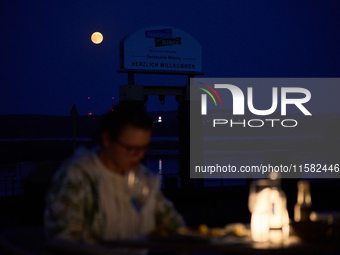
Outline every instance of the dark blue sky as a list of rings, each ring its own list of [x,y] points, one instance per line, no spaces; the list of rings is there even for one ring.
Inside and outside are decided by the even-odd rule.
[[[72,105],[76,104],[79,114],[86,115],[89,107],[87,98],[91,96],[91,108],[94,114],[104,114],[112,104],[112,96],[118,99],[118,86],[127,83],[127,75],[118,73],[119,65],[119,43],[124,37],[141,28],[160,25],[178,28],[190,34],[202,44],[202,58],[204,77],[340,77],[340,1],[291,1],[243,0],[161,1],[144,0],[106,1],[102,0],[92,1],[81,0],[67,1],[62,0],[50,1],[3,0],[0,4],[1,58],[0,85],[0,114],[36,114],[69,115]],[[186,77],[143,75],[136,75],[136,84],[147,85],[184,85],[187,81]],[[159,103],[157,97],[149,97],[148,110],[165,110],[176,109],[176,102],[173,97],[168,97],[164,106]],[[104,42],[96,46],[89,39],[94,31],[100,31],[104,36]]]

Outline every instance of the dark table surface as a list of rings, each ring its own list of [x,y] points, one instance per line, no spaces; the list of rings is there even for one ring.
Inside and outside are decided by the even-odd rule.
[[[233,237],[221,239],[220,240],[214,239],[209,241],[205,240],[187,240],[181,239],[176,240],[173,238],[166,238],[155,240],[151,239],[135,240],[106,241],[99,244],[91,245],[76,244],[67,242],[60,240],[48,243],[47,250],[52,254],[56,254],[65,251],[73,251],[73,254],[114,254],[125,249],[130,250],[146,250],[151,251],[166,252],[191,253],[209,254],[214,253],[241,254],[340,254],[340,245],[335,242],[329,243],[325,242],[319,243],[307,243],[301,242],[296,236],[291,236],[288,241],[284,244],[254,243],[248,238],[241,238]]]
[[[41,228],[29,227],[13,229],[3,232],[0,237],[0,244],[3,254],[23,254],[27,255],[36,254],[66,254],[81,254],[90,255],[94,254],[98,255],[109,254],[131,254],[130,251],[137,251],[137,254],[146,254],[154,251],[161,254],[164,252],[168,253],[195,254],[233,254],[328,254],[326,255],[340,254],[340,240],[336,239],[319,241],[315,240],[311,242],[302,242],[298,237],[291,235],[288,241],[283,244],[255,243],[248,237],[241,237],[229,236],[222,238],[193,236],[195,237],[160,237],[146,238],[138,240],[123,240],[107,241],[93,244],[73,242],[59,239],[52,240],[46,240],[43,229]],[[146,251],[145,253],[139,253],[139,251]]]

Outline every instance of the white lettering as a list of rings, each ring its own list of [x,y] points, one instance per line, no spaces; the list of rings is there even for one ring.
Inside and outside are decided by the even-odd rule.
[[[244,127],[248,126],[253,128],[262,127],[267,123],[269,122],[271,127],[275,127],[275,122],[279,122],[280,123],[282,127],[296,127],[298,124],[297,120],[293,119],[282,119],[284,120],[276,119],[267,119],[263,120],[259,119],[251,119],[247,121],[244,119],[240,122],[236,122],[235,120],[231,119],[230,120],[224,119],[213,119],[213,127],[215,127],[218,125],[224,125],[230,123],[228,126],[233,127],[237,125],[240,125]],[[293,123],[291,124],[289,126],[289,123]]]
[[[286,108],[287,104],[294,104],[306,115],[313,115],[301,104],[308,102],[311,98],[311,94],[309,90],[302,88],[295,87],[295,88],[284,87],[282,88],[281,89],[281,115],[286,115]],[[296,99],[287,99],[286,96],[287,93],[301,93],[305,94],[305,97],[304,98]]]
[[[234,123],[235,125],[239,124],[243,125],[244,128],[246,124],[245,118],[242,122],[234,122],[231,118],[230,122],[230,126],[232,127]]]
[[[260,119],[252,119],[248,121],[248,126],[251,127],[262,127],[264,125],[264,121]],[[257,121],[255,122],[261,122],[261,125],[255,126],[256,125],[252,125],[249,123],[253,122]]]
[[[277,87],[273,87],[272,94],[272,105],[270,109],[264,110],[258,110],[254,108],[253,103],[253,94],[252,87],[248,87],[248,98],[247,103],[248,101],[248,107],[250,111],[254,114],[262,116],[265,115],[269,115],[273,113],[276,110],[278,102],[277,97]]]
[[[244,115],[244,95],[241,89],[234,85],[230,84],[215,84],[214,87],[217,88],[224,88],[229,89],[232,94],[233,100],[233,115]]]
[[[213,127],[217,126],[215,125],[218,124],[227,124],[228,122],[228,120],[224,119],[213,119]]]

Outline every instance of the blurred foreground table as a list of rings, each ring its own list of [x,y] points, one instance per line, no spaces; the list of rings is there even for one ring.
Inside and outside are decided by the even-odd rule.
[[[106,241],[99,244],[91,245],[75,244],[60,240],[51,242],[47,244],[47,248],[48,254],[59,254],[64,251],[72,251],[72,254],[123,254],[136,253],[145,254],[148,252],[155,252],[159,253],[166,252],[171,252],[185,254],[191,253],[208,254],[215,253],[238,254],[340,254],[340,245],[336,243],[303,243],[296,237],[292,236],[286,244],[275,244],[255,243],[247,239],[234,237],[226,238],[222,240],[212,240],[209,242],[194,242],[176,241],[172,239],[166,240],[166,238],[157,241],[148,239],[140,240]]]
[[[63,254],[73,254],[98,255],[105,254],[144,255],[148,253],[153,254],[171,253],[172,254],[214,254],[276,254],[328,254],[326,255],[340,254],[340,240],[334,240],[331,242],[324,241],[302,242],[295,236],[291,236],[286,244],[278,245],[252,242],[249,238],[244,238],[229,236],[222,238],[203,239],[197,238],[180,239],[171,237],[167,238],[135,240],[108,241],[94,244],[86,244],[62,240],[46,240],[44,233],[43,228],[29,228],[17,228],[4,231],[0,236],[1,254],[21,254],[25,255],[42,254],[46,255]]]

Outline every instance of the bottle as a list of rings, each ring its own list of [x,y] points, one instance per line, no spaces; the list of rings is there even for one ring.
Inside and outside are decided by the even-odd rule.
[[[268,177],[270,178],[270,184],[269,207],[269,239],[271,243],[283,243],[288,239],[289,235],[289,217],[287,209],[286,196],[284,192],[281,188],[281,180],[279,175],[272,174]]]
[[[297,185],[298,187],[298,191],[297,202],[294,208],[294,221],[297,222],[305,222],[310,220],[310,214],[312,210],[312,203],[311,199],[310,186],[308,182],[306,181],[299,181]]]

